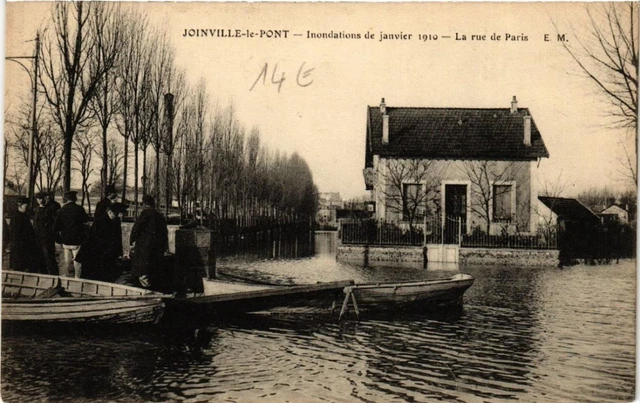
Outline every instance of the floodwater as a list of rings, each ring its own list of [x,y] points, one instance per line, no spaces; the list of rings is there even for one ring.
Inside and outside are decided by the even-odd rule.
[[[356,319],[352,317],[341,324],[327,313],[278,313],[246,315],[223,323],[213,323],[194,329],[173,330],[162,327],[123,329],[84,329],[9,331],[3,328],[1,377],[3,402],[80,402],[205,401],[259,402],[398,402],[447,401],[474,402],[518,400],[528,402],[608,402],[633,401],[635,394],[635,330],[636,274],[634,261],[622,261],[618,264],[564,268],[466,267],[461,270],[474,276],[477,282],[466,292],[464,310],[433,315],[417,313]],[[263,259],[257,255],[228,257],[219,261],[219,269],[232,273],[287,282],[310,282],[352,278],[358,281],[404,279],[449,276],[454,272],[417,268],[366,268],[335,262],[335,234],[317,234],[313,256],[297,258]]]

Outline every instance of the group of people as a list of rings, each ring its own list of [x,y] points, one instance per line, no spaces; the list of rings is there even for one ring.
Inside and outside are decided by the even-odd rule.
[[[4,237],[9,239],[10,249],[9,267],[14,270],[114,282],[121,273],[121,266],[118,261],[123,258],[123,242],[121,220],[127,209],[126,205],[117,202],[117,192],[115,186],[109,184],[104,191],[106,195],[96,206],[93,223],[88,226],[89,218],[84,208],[77,203],[77,191],[64,192],[62,207],[46,192],[36,193],[37,205],[32,223],[28,214],[29,200],[25,197],[18,197],[17,208]],[[168,247],[168,234],[166,221],[163,215],[155,209],[155,200],[150,196],[143,196],[144,206],[132,229],[129,241],[132,250],[131,257],[131,276],[133,284],[151,288],[162,288],[166,277],[162,270],[162,258]],[[62,263],[59,268],[56,256],[56,242],[61,245],[63,252]]]

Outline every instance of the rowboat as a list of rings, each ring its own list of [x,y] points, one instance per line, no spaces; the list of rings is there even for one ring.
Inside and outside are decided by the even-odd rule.
[[[218,278],[214,279],[203,278],[204,295],[188,296],[184,298],[175,298],[166,300],[167,304],[168,314],[172,319],[178,316],[188,316],[194,320],[198,317],[211,318],[233,317],[238,314],[270,310],[274,308],[312,308],[310,309],[329,307],[341,296],[344,288],[354,284],[352,280],[328,282],[323,282],[312,284],[298,284],[280,285],[265,283],[249,283],[238,281],[229,281]]]
[[[1,315],[2,321],[32,323],[40,322],[55,323],[67,323],[71,322],[116,324],[135,323],[158,323],[164,311],[163,295],[149,290],[123,285],[98,281],[41,274],[2,270],[2,306]]]
[[[448,278],[432,280],[388,283],[356,284],[344,288],[344,298],[340,316],[344,316],[351,302],[357,314],[361,309],[369,309],[382,310],[415,308],[426,309],[462,305],[463,294],[474,283],[474,278],[467,274],[457,274]]]

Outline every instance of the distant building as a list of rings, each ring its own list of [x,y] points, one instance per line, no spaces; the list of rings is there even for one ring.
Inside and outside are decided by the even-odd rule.
[[[632,217],[629,205],[613,204],[598,214],[602,219],[603,223],[606,224],[612,222],[616,222],[624,224],[627,224],[631,221]]]
[[[319,226],[326,228],[337,228],[337,217],[336,210],[343,208],[343,201],[338,192],[321,192],[318,196],[319,201],[316,216],[316,221]]]
[[[322,192],[318,194],[319,200],[319,208],[343,208],[343,201],[341,197],[339,192]]]

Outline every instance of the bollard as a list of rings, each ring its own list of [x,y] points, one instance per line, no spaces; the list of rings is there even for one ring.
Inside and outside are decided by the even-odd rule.
[[[187,290],[191,290],[194,292],[203,292],[202,277],[216,278],[216,260],[214,244],[214,232],[207,229],[177,229],[175,236],[175,271],[174,282],[178,289]]]

